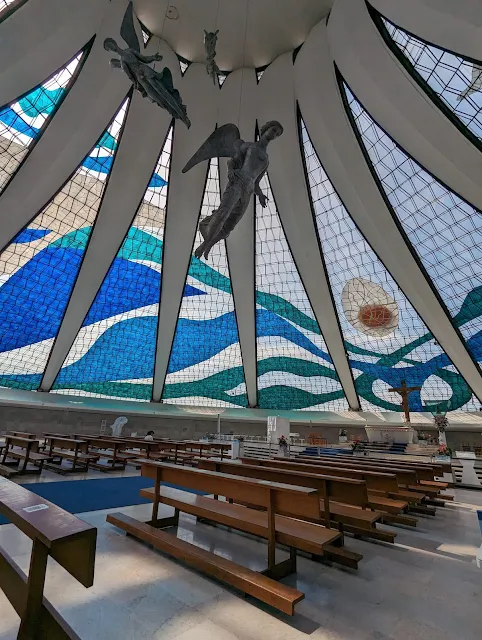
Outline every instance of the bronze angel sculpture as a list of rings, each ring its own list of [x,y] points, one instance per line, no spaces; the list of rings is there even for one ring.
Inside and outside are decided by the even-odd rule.
[[[267,197],[261,192],[260,183],[268,168],[269,162],[267,151],[268,143],[283,134],[283,126],[277,121],[270,121],[261,128],[259,140],[255,142],[246,142],[241,139],[238,127],[231,123],[222,126],[215,130],[185,166],[182,173],[185,173],[200,162],[217,157],[228,157],[228,184],[222,196],[219,208],[203,219],[198,227],[204,240],[194,253],[198,258],[203,255],[207,259],[212,248],[215,244],[228,237],[246,211],[252,194],[256,195],[264,208],[267,203]]]
[[[163,60],[163,55],[144,56],[140,51],[140,44],[135,30],[133,8],[132,2],[130,2],[124,16],[120,32],[123,39],[128,45],[128,49],[121,49],[113,38],[107,38],[104,42],[104,48],[108,51],[112,51],[118,54],[120,59],[114,58],[109,62],[113,68],[121,68],[133,84],[135,89],[154,103],[166,110],[174,117],[184,122],[189,129],[191,124],[184,105],[178,91],[174,88],[171,71],[165,66],[161,73],[156,71],[148,65]]]

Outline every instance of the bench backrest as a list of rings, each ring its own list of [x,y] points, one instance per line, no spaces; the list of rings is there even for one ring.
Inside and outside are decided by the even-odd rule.
[[[371,466],[375,465],[381,469],[398,468],[396,469],[415,471],[419,480],[433,480],[434,478],[435,472],[432,466],[426,463],[419,463],[408,461],[390,460],[368,457],[355,457],[348,455],[337,455],[335,456],[319,456],[318,459],[339,459],[345,461],[355,461],[360,465],[367,466]],[[304,461],[310,458],[310,456],[299,456]]]
[[[349,469],[335,463],[336,462],[316,465],[293,462],[289,460],[259,459],[243,458],[242,462],[246,464],[280,468],[280,469],[299,470],[308,473],[320,473],[333,476],[362,480],[366,482],[368,489],[390,492],[396,492],[398,489],[398,483],[395,474],[375,472],[367,470]]]
[[[256,478],[270,481],[315,488],[319,490],[321,495],[343,503],[350,504],[364,508],[368,507],[368,496],[366,483],[361,480],[355,480],[314,473],[308,473],[302,469],[296,470],[284,469],[275,467],[246,465],[228,461],[224,462],[198,459],[198,468],[246,477]]]
[[[76,450],[79,452],[86,453],[88,449],[88,444],[86,441],[61,437],[50,436],[45,439],[49,442],[50,448],[75,451]]]
[[[170,464],[146,460],[142,460],[141,471],[143,476],[153,478],[158,492],[160,482],[168,482],[182,487],[199,490],[211,494],[221,495],[241,503],[246,503],[268,509],[272,509],[277,513],[287,513],[316,519],[320,519],[320,493],[316,489],[272,482],[264,480],[248,478]]]
[[[5,438],[7,448],[13,447],[27,450],[28,451],[38,451],[39,441],[26,438],[16,437],[7,435]]]
[[[97,530],[93,527],[52,503],[9,480],[0,478],[0,513],[32,540],[38,540],[49,549],[49,554],[73,576],[86,587],[93,586],[96,539]]]
[[[352,460],[338,460],[339,466],[345,467],[351,469],[367,470],[377,472],[388,470],[388,468],[377,466],[375,461],[371,465],[359,463],[357,458],[353,458]],[[389,472],[396,475],[398,484],[417,484],[417,476],[416,472],[412,470],[390,467]],[[333,457],[329,457],[328,460],[316,458],[312,459],[308,457],[302,458],[291,459],[295,463],[297,459],[301,463],[308,463],[318,465],[322,465],[333,461]]]
[[[7,431],[6,435],[10,436],[23,438],[28,439],[35,439],[35,434],[26,432],[16,431]]]

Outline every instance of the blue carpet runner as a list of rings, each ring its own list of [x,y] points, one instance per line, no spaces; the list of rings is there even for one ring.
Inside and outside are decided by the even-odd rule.
[[[139,496],[140,489],[154,486],[153,479],[138,476],[130,477],[52,482],[26,484],[21,486],[73,514],[99,510],[123,507],[134,505],[152,502]],[[167,485],[201,495],[206,495],[200,491],[184,489],[167,483],[162,483]],[[0,525],[7,524],[8,520],[0,515]]]

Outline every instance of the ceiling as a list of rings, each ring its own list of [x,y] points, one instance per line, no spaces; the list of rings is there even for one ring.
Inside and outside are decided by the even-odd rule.
[[[294,49],[303,43],[314,26],[327,15],[333,4],[332,0],[176,0],[134,0],[136,14],[143,24],[154,34],[165,39],[178,54],[190,61],[202,62],[204,58],[203,30],[212,31],[219,29],[217,52],[217,64],[221,70],[228,71],[242,67],[261,67],[268,64],[281,54]],[[166,12],[179,18],[171,19],[166,17]]]
[[[248,22],[251,46],[246,47],[245,65],[268,65],[262,74],[251,69],[234,71],[220,84],[213,83],[203,64],[182,65],[169,43],[154,35],[147,43],[146,54],[163,54],[155,69],[169,68],[193,124],[189,129],[133,89],[127,75],[110,66],[103,39],[117,36],[130,0],[29,0],[4,6],[0,0],[0,181],[0,396],[43,403],[63,396],[68,404],[135,401],[146,410],[171,405],[263,413],[305,410],[308,418],[330,412],[339,419],[358,411],[385,412],[400,420],[400,398],[392,391],[411,386],[410,410],[417,413],[450,398],[450,411],[478,411],[482,397],[482,89],[470,34],[477,22],[467,10],[472,0],[459,0],[448,14],[426,1],[370,0],[381,14],[370,11],[366,0],[336,0],[326,24],[326,5],[301,0],[251,1]],[[199,222],[218,208],[226,179],[226,160],[214,158],[183,174],[185,163],[220,123],[237,122],[243,139],[253,141],[257,125],[275,119],[283,125],[284,133],[269,145],[269,170],[259,184],[268,206],[251,206],[225,242],[218,242],[207,259],[192,255],[201,240]],[[179,19],[162,22],[166,3],[137,0],[136,9],[145,26],[165,37],[186,58],[202,60],[202,30],[215,28],[218,1],[178,2]],[[226,69],[243,62],[246,1],[221,0],[219,66]],[[426,7],[413,26],[413,4]],[[294,61],[290,51],[303,41]]]

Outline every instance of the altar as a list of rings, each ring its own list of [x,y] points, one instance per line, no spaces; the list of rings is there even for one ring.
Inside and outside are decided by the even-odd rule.
[[[381,426],[370,426],[366,425],[365,429],[369,443],[382,442],[386,442],[396,444],[412,444],[414,441],[415,430],[410,426],[405,426],[389,427],[385,425]]]

